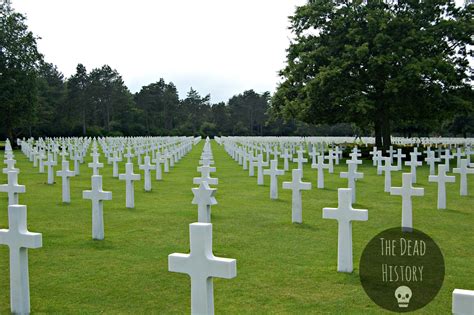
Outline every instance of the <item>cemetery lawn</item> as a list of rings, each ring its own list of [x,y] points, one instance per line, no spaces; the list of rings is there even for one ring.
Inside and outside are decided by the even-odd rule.
[[[31,307],[33,313],[190,313],[190,281],[188,275],[168,272],[168,253],[189,253],[189,224],[197,221],[197,206],[192,204],[192,178],[198,175],[196,168],[205,141],[201,142],[167,174],[163,173],[163,181],[152,180],[153,192],[143,191],[143,179],[135,184],[135,209],[125,209],[125,183],[112,177],[112,166],[106,164],[102,170],[104,190],[113,192],[113,201],[104,201],[105,241],[93,241],[91,237],[91,201],[82,199],[82,191],[90,189],[91,169],[82,163],[80,176],[71,178],[71,204],[62,204],[60,177],[53,186],[46,185],[47,173],[39,174],[21,152],[14,151],[20,170],[19,183],[25,185],[27,193],[20,195],[20,204],[28,205],[28,226],[30,231],[43,233],[43,248],[29,251]],[[401,221],[401,197],[384,193],[384,176],[378,176],[370,160],[358,167],[365,177],[357,182],[357,202],[353,208],[369,210],[369,221],[353,223],[354,269],[352,274],[338,273],[336,269],[337,255],[337,220],[322,220],[322,207],[337,207],[337,188],[347,187],[347,180],[339,178],[339,172],[346,171],[345,163],[335,167],[334,174],[325,174],[326,189],[316,189],[316,171],[305,165],[304,180],[313,182],[313,190],[303,192],[303,224],[291,224],[291,190],[282,190],[282,182],[291,180],[291,171],[279,178],[279,200],[269,200],[269,178],[265,175],[265,186],[258,186],[256,177],[251,177],[213,141],[212,146],[219,184],[216,196],[218,205],[212,207],[213,247],[215,256],[237,259],[237,277],[233,279],[214,279],[215,311],[222,314],[245,313],[310,313],[375,314],[386,313],[368,298],[359,282],[358,265],[362,250],[373,236],[385,229],[399,226]],[[443,287],[433,302],[415,313],[424,314],[451,314],[451,295],[454,288],[474,289],[473,263],[474,259],[474,175],[467,178],[471,196],[459,197],[459,175],[456,173],[456,183],[447,185],[447,210],[436,210],[437,183],[428,183],[428,167],[418,168],[418,187],[425,187],[425,197],[413,197],[414,226],[431,236],[440,246],[445,258],[446,274]],[[9,314],[9,284],[8,247],[0,246],[0,314]],[[7,228],[7,195],[0,193],[0,228]],[[392,173],[392,186],[401,186],[401,172]],[[6,183],[6,176],[1,174],[0,184]],[[126,167],[121,163],[120,174]]]

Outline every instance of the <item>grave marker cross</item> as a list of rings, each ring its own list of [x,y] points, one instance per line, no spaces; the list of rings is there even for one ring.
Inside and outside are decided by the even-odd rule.
[[[10,254],[10,290],[11,312],[14,314],[30,314],[30,302],[28,264],[28,247],[33,249],[42,247],[42,235],[39,233],[32,233],[27,230],[27,208],[23,205],[9,205],[8,210],[9,230],[0,229],[0,244],[9,246]]]
[[[234,259],[215,257],[212,252],[212,224],[208,223],[194,223],[190,225],[190,254],[184,254],[175,253],[168,256],[168,263],[169,271],[188,274],[191,279],[191,314],[214,314],[213,281],[214,277],[230,279],[236,277],[236,260]]]
[[[281,176],[284,175],[284,170],[277,169],[278,165],[277,166],[278,161],[276,160],[271,160],[270,163],[270,169],[264,170],[264,175],[266,175],[270,176],[270,199],[278,199],[278,181],[277,176]]]
[[[368,210],[362,209],[356,209],[352,208],[351,195],[351,189],[346,189],[342,188],[338,190],[338,208],[323,208],[323,219],[334,219],[338,221],[338,259],[337,268],[339,272],[344,272],[351,273],[353,269],[352,232],[352,221],[368,221]]]
[[[403,173],[402,178],[402,187],[390,187],[390,195],[398,195],[402,196],[402,229],[405,231],[410,231],[413,229],[412,210],[412,203],[411,196],[424,196],[424,188],[415,188],[412,186],[411,173]]]
[[[429,178],[429,182],[437,182],[438,184],[438,191],[437,208],[440,209],[446,209],[446,183],[453,182],[455,182],[455,176],[447,176],[446,173],[446,166],[445,164],[442,164],[438,165],[438,175],[430,175]]]
[[[8,204],[11,205],[15,205],[19,204],[19,198],[18,194],[21,193],[25,193],[26,189],[24,185],[18,185],[18,172],[14,171],[11,171],[7,172],[8,179],[8,183],[6,184],[0,185],[0,192],[4,192],[8,194]]]
[[[347,178],[348,180],[348,188],[350,188],[352,192],[352,202],[355,203],[356,201],[356,190],[355,192],[356,186],[356,179],[360,179],[363,178],[363,173],[356,172],[356,169],[357,165],[355,162],[351,161],[345,161],[348,165],[348,172],[341,172],[340,175],[341,178]]]
[[[466,159],[461,159],[459,168],[454,168],[452,172],[460,174],[460,195],[463,196],[467,196],[468,194],[467,175],[470,174],[474,174],[474,169],[468,168],[468,160]]]
[[[302,190],[310,190],[312,186],[311,183],[305,182],[302,181],[302,173],[300,169],[292,169],[292,182],[283,182],[283,189],[292,189],[292,222],[302,223]]]
[[[83,191],[83,199],[90,199],[92,202],[92,238],[96,240],[104,240],[104,230],[103,207],[103,200],[112,200],[112,192],[102,191],[102,176],[98,175],[93,175],[91,178],[92,189],[90,190]]]

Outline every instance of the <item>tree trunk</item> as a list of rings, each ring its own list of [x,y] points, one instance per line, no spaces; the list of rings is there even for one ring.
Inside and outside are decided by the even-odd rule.
[[[375,146],[379,149],[383,148],[382,147],[382,123],[381,114],[379,110],[377,108],[377,111],[374,123],[375,141]]]
[[[390,113],[390,109],[388,104],[384,104],[382,111],[382,128],[383,146],[384,150],[388,150],[391,144],[391,134]]]
[[[13,148],[15,142],[13,138],[14,137],[13,134],[13,130],[11,125],[9,123],[7,126],[7,136],[10,141],[10,142]]]

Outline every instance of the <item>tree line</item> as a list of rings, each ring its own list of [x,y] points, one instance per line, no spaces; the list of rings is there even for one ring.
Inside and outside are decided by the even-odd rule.
[[[307,124],[293,120],[284,122],[280,119],[272,120],[268,114],[270,98],[270,92],[258,93],[252,90],[247,90],[229,99],[227,103],[210,104],[210,95],[201,95],[195,90],[191,88],[184,99],[180,99],[176,86],[171,82],[167,82],[162,78],[155,82],[142,87],[138,93],[131,93],[125,84],[119,72],[108,65],[89,70],[82,64],[78,64],[74,74],[66,78],[53,63],[46,62],[37,47],[37,37],[27,28],[25,16],[13,11],[8,1],[1,4],[0,55],[0,134],[10,138],[22,136],[95,136],[146,135],[273,135],[303,132],[310,133],[311,127]]]
[[[25,17],[12,9],[7,1],[0,4],[0,134],[9,138],[35,136],[197,135],[205,136],[222,135],[375,135],[378,147],[390,145],[390,135],[414,136],[419,135],[457,135],[468,136],[474,134],[473,95],[472,85],[473,71],[468,58],[472,58],[474,5],[458,8],[449,0],[438,0],[432,3],[414,1],[402,2],[324,1],[312,0],[299,7],[290,19],[292,32],[296,35],[288,47],[287,66],[280,71],[281,81],[274,95],[248,90],[232,97],[226,102],[211,104],[210,95],[201,95],[191,87],[184,99],[180,99],[176,86],[162,78],[141,88],[138,93],[130,93],[119,72],[108,65],[89,70],[82,64],[78,64],[74,74],[66,78],[53,63],[47,63],[37,48],[37,37],[28,29]]]

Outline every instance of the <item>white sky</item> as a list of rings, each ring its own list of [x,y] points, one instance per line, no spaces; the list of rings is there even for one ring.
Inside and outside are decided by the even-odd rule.
[[[26,15],[29,29],[42,38],[38,42],[39,49],[45,56],[46,61],[54,63],[67,78],[74,73],[77,63],[83,63],[88,70],[107,64],[118,71],[132,92],[138,92],[142,86],[158,81],[161,77],[177,86],[182,99],[192,86],[202,95],[211,94],[211,102],[227,101],[231,96],[253,88],[256,92],[274,91],[278,78],[277,71],[283,68],[290,35],[288,17],[294,13],[295,6],[304,4],[307,0],[132,0],[11,0],[15,10]]]

